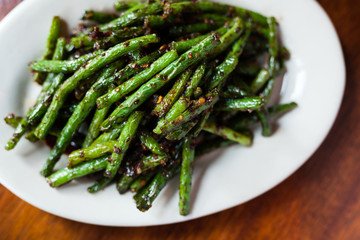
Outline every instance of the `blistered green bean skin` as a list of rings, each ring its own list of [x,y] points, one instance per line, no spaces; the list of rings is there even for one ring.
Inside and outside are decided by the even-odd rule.
[[[195,152],[193,146],[191,146],[191,142],[192,138],[191,136],[184,139],[182,155],[182,160],[180,178],[179,202],[179,210],[180,214],[184,216],[190,213],[190,203],[192,175],[193,164],[195,156]]]
[[[80,149],[73,152],[69,155],[69,166],[70,168],[77,165],[82,162],[90,159],[94,159],[110,153],[112,153],[114,147],[116,142],[115,140],[111,140],[111,141],[106,142],[95,145],[93,145],[89,147]]]
[[[163,87],[167,83],[173,79],[184,70],[191,65],[196,63],[203,59],[209,51],[218,45],[219,41],[216,34],[215,34],[208,37],[183,54],[175,61],[170,64],[155,77],[144,84],[140,88],[117,107],[107,120],[104,121],[101,127],[102,130],[107,130],[111,128],[115,123],[123,121],[126,116],[127,116],[138,107],[153,94]]]
[[[135,135],[138,127],[144,115],[144,113],[139,111],[135,111],[128,119],[127,122],[122,131],[119,138],[114,147],[114,149],[109,162],[107,165],[106,170],[104,174],[105,177],[112,178],[116,175],[117,171],[130,144],[130,143]]]
[[[264,98],[262,97],[250,97],[246,98],[234,99],[230,99],[224,100],[221,104],[217,109],[223,111],[233,111],[235,110],[244,111],[259,110],[264,104]]]
[[[56,17],[53,17],[51,25],[49,34],[47,40],[47,41],[43,55],[41,59],[45,60],[47,59],[51,59],[56,46],[57,40],[59,38],[60,34],[61,25],[61,21],[59,17],[55,16]],[[33,74],[33,80],[38,83],[42,84],[45,80],[46,78],[46,74],[45,74],[37,72]]]
[[[206,69],[206,65],[204,62],[203,64],[199,65],[195,71],[192,77],[191,78],[190,84],[188,86],[185,91],[185,96],[189,98],[191,98],[193,95],[195,91],[199,85],[205,74]]]
[[[104,53],[103,49],[97,51],[84,55],[75,60],[42,60],[33,62],[29,65],[29,69],[41,72],[63,73],[69,73],[74,72],[80,69],[81,65],[82,66],[88,61]]]
[[[83,163],[73,168],[65,168],[58,171],[54,173],[50,176],[47,179],[51,187],[57,187],[70,181],[76,178],[77,178],[105,169],[108,161],[109,156],[106,156],[101,158],[95,159],[91,161]]]
[[[134,180],[134,178],[129,176],[123,175],[122,175],[120,179],[117,181],[116,186],[117,189],[120,194],[122,194],[126,193],[129,189],[131,184]]]
[[[198,123],[198,119],[196,119],[191,121],[190,121],[180,126],[176,129],[172,130],[172,131],[167,133],[166,138],[166,139],[171,141],[180,140],[184,138],[197,124]],[[191,135],[188,136],[192,136],[192,133]]]
[[[117,59],[121,56],[131,51],[136,50],[150,43],[154,43],[159,41],[158,37],[155,34],[142,37],[136,38],[117,45],[111,48],[102,54],[89,61],[87,65],[82,67],[71,77],[65,81],[61,87],[57,90],[49,108],[44,117],[42,121],[35,132],[36,136],[40,139],[44,139],[47,133],[53,124],[57,116],[58,111],[60,110],[70,92],[75,89],[79,81],[88,77],[106,65]]]

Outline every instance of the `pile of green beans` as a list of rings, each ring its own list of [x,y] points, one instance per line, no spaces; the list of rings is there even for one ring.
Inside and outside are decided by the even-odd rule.
[[[148,210],[162,189],[170,179],[180,173],[179,210],[181,215],[187,215],[190,211],[192,173],[195,158],[221,147],[237,144],[249,147],[252,143],[252,131],[260,124],[264,137],[273,134],[272,122],[281,115],[296,107],[296,103],[277,104],[270,106],[269,102],[275,81],[285,72],[285,61],[290,56],[285,47],[279,44],[276,19],[246,9],[207,1],[155,1],[146,2],[130,1],[114,3],[115,12],[110,14],[86,9],[81,26],[72,35],[62,36],[59,29],[63,27],[59,17],[53,18],[42,58],[29,64],[34,81],[42,85],[42,89],[33,107],[22,118],[10,113],[4,120],[16,130],[6,145],[7,150],[12,150],[23,136],[33,142],[41,140],[55,143],[41,171],[53,188],[83,176],[96,173],[99,178],[87,190],[93,194],[114,182],[120,194],[130,191],[134,193],[137,208],[142,211]],[[68,168],[53,170],[61,156],[69,152]]]

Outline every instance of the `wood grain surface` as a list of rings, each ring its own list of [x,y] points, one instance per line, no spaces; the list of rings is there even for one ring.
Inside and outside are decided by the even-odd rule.
[[[44,212],[32,206],[18,198],[0,184],[0,239],[130,239],[274,239],[360,239],[360,126],[359,122],[360,116],[360,0],[320,0],[318,1],[331,17],[340,37],[347,65],[347,84],[344,100],[338,117],[329,135],[321,146],[305,165],[280,185],[259,197],[243,205],[209,216],[183,223],[155,227],[125,228],[103,227],[84,224],[64,219]],[[19,0],[0,0],[0,20],[21,1]]]

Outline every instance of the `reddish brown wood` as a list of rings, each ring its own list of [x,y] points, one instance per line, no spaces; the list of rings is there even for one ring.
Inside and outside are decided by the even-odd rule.
[[[16,197],[5,188],[0,185],[0,239],[117,239],[121,238],[130,239],[256,239],[360,239],[360,164],[359,160],[360,152],[360,125],[358,121],[360,117],[360,69],[358,65],[360,61],[360,2],[356,0],[319,0],[332,19],[341,39],[347,66],[347,84],[344,100],[338,117],[334,126],[326,140],[306,164],[294,174],[278,186],[265,194],[245,204],[210,216],[184,223],[155,227],[131,228],[116,228],[96,226],[79,223],[57,217],[39,210]],[[0,19],[20,1],[0,0]]]

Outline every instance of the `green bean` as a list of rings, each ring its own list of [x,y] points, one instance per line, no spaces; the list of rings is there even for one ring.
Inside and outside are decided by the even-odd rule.
[[[157,134],[161,134],[162,133],[162,129],[166,126],[165,125],[172,121],[176,120],[188,107],[191,103],[190,98],[183,95],[176,101],[172,107],[163,118],[162,118],[158,121],[157,125],[153,130],[153,132]]]
[[[147,16],[148,15],[155,14],[161,11],[162,9],[162,4],[160,3],[155,3],[147,6],[144,6],[140,8],[135,9],[135,10],[124,13],[123,15],[116,19],[104,25],[101,25],[99,28],[100,31],[108,31],[114,29],[118,29],[124,27],[131,26],[129,25],[133,24],[143,17]]]
[[[205,73],[206,68],[206,64],[204,63],[200,65],[199,65],[195,71],[191,79],[189,86],[186,88],[185,93],[185,97],[190,98],[191,98],[194,92],[200,83]]]
[[[190,121],[180,126],[176,129],[172,130],[171,132],[167,133],[166,138],[167,139],[171,141],[180,140],[186,136],[197,124],[198,123],[198,119],[196,119],[191,121]]]
[[[186,137],[184,140],[182,155],[182,160],[180,178],[179,202],[179,210],[180,214],[184,216],[189,214],[190,210],[191,187],[192,177],[193,164],[195,156],[195,152],[193,147],[191,145],[192,137]]]
[[[223,87],[226,88],[223,90],[222,97],[229,98],[243,98],[249,96],[249,92],[243,89],[238,86],[232,85],[228,85]]]
[[[169,166],[162,169],[158,172],[147,186],[143,188],[134,196],[134,200],[136,201],[137,208],[141,211],[146,211],[151,207],[153,202],[169,180],[178,172],[180,168],[178,163],[174,163],[173,165],[169,165]]]
[[[86,10],[82,18],[82,20],[88,20],[93,21],[99,23],[107,23],[117,18],[117,16],[113,14],[109,14],[107,13],[94,11],[90,10]]]
[[[245,146],[249,146],[251,144],[252,140],[248,135],[237,132],[225,126],[219,126],[214,123],[215,122],[207,121],[204,126],[203,129],[204,130],[211,133],[215,134],[224,138],[227,139],[231,140]]]
[[[109,178],[113,178],[117,172],[119,167],[126,152],[129,146],[131,141],[135,135],[139,125],[144,115],[144,113],[139,111],[136,111],[129,117],[121,133],[119,138],[114,147],[114,150],[112,154],[109,162],[108,162],[104,176]]]
[[[137,192],[146,185],[156,173],[156,171],[151,171],[144,173],[136,178],[131,184],[130,187],[131,192]]]
[[[267,106],[267,105],[270,100],[272,91],[273,91],[273,87],[275,83],[275,80],[272,78],[270,78],[267,83],[265,87],[261,93],[258,95],[263,96],[264,100],[264,105]]]
[[[252,92],[255,93],[259,91],[266,83],[268,80],[270,76],[269,71],[266,69],[261,69],[257,76],[256,77],[252,82],[250,86]]]
[[[163,50],[157,50],[145,56],[138,60],[134,62],[129,63],[126,67],[117,73],[116,72],[115,79],[115,83],[119,85],[123,83],[126,79],[138,73],[149,66],[147,65],[151,63],[161,56],[164,52]]]
[[[267,19],[267,20],[269,27],[269,40],[268,38],[269,44],[269,72],[271,77],[274,77],[276,72],[276,62],[278,54],[277,34],[276,29],[276,21],[274,17],[271,17]]]
[[[234,129],[242,129],[247,128],[252,124],[258,123],[260,120],[258,113],[259,112],[255,112],[255,114],[247,114],[246,116],[234,117],[232,121],[230,122],[230,126]],[[297,106],[297,104],[293,102],[289,102],[291,103],[281,104],[275,105],[267,109],[270,116],[271,117],[273,117],[281,115],[293,109]]]
[[[207,93],[205,96],[200,98],[192,103],[189,108],[182,113],[179,117],[179,118],[172,121],[167,124],[162,128],[161,129],[161,133],[165,135],[171,132],[176,129],[183,124],[199,116],[204,112],[205,112],[212,108],[219,98],[219,91],[215,88]]]
[[[84,47],[88,47],[96,49],[113,46],[114,45],[124,41],[130,38],[136,37],[144,34],[146,30],[147,29],[145,29],[141,27],[132,27],[128,28],[122,29],[116,31],[112,31],[110,36],[108,36],[104,38],[96,38],[88,36],[79,36],[71,38],[69,42],[66,46],[66,50],[69,52],[75,49],[78,49]]]
[[[152,153],[159,155],[163,155],[164,153],[162,148],[160,145],[150,133],[146,131],[141,131],[139,135],[140,140],[145,147],[149,149]],[[166,156],[166,153],[165,154]]]
[[[53,53],[57,43],[57,40],[60,36],[61,22],[60,18],[58,16],[54,16],[56,17],[53,17],[51,25],[49,34],[47,40],[44,52],[41,58],[42,60],[51,59],[53,55]],[[46,78],[46,74],[45,74],[37,72],[33,74],[33,80],[38,83],[42,84],[45,80]]]
[[[47,178],[47,180],[51,187],[57,187],[66,183],[76,178],[78,178],[105,169],[108,162],[109,156],[105,156],[88,162],[83,163],[73,168],[65,168],[58,171],[54,173]]]
[[[127,192],[130,187],[131,184],[134,180],[134,178],[130,176],[122,175],[120,179],[117,181],[116,186],[117,189],[120,194],[123,194]]]
[[[205,124],[209,118],[211,114],[211,112],[208,112],[206,113],[202,116],[201,117],[197,123],[191,131],[191,133],[189,134],[195,138],[199,135],[203,128]]]
[[[250,35],[251,31],[248,23],[246,26],[246,30],[244,36],[239,39],[233,44],[232,49],[227,55],[225,59],[221,64],[216,67],[215,73],[210,81],[208,88],[210,90],[220,86],[230,73],[233,72],[237,65],[239,60],[238,59],[239,57],[242,53],[245,45]]]
[[[112,153],[114,147],[116,142],[115,140],[111,140],[100,144],[90,146],[90,147],[80,149],[72,152],[69,156],[69,168],[73,168],[72,167],[77,165],[82,162],[85,161],[92,159],[98,158],[107,154]]]
[[[163,165],[167,162],[168,158],[167,153],[166,155],[163,151],[160,155],[152,154],[147,156],[143,158],[136,164],[136,168],[135,170],[138,175],[148,170],[156,167],[160,165],[160,164]]]
[[[74,72],[78,70],[87,62],[92,59],[104,53],[103,49],[97,51],[84,55],[75,60],[43,60],[32,62],[29,66],[30,69],[41,72],[66,73],[69,73]]]
[[[103,176],[95,182],[92,186],[88,187],[88,189],[87,189],[89,193],[93,193],[97,192],[105,187],[113,181],[114,180]]]
[[[244,29],[244,23],[238,18],[234,18],[234,19],[230,25],[229,23],[229,28],[228,30],[225,34],[221,36],[220,41],[221,43],[209,53],[210,58],[215,58],[220,54],[223,52],[233,44],[240,36],[243,33]]]
[[[235,15],[240,17],[245,20],[251,19],[253,21],[266,26],[266,17],[258,13],[245,9],[239,7],[235,7],[219,3],[209,2],[183,2],[166,5],[164,10],[164,14],[177,14],[181,12],[183,13],[190,12],[195,12],[200,10],[206,12],[212,12],[220,14],[230,13],[234,13]]]
[[[264,98],[262,97],[247,97],[249,98],[235,99],[227,99],[221,102],[220,106],[216,107],[216,110],[225,111],[235,111],[233,110],[246,111],[259,110],[264,104]]]
[[[11,114],[7,115],[4,119],[4,120],[6,123],[8,125],[14,128],[16,128],[20,123],[23,118],[21,117],[15,117],[15,115],[14,114]]]

